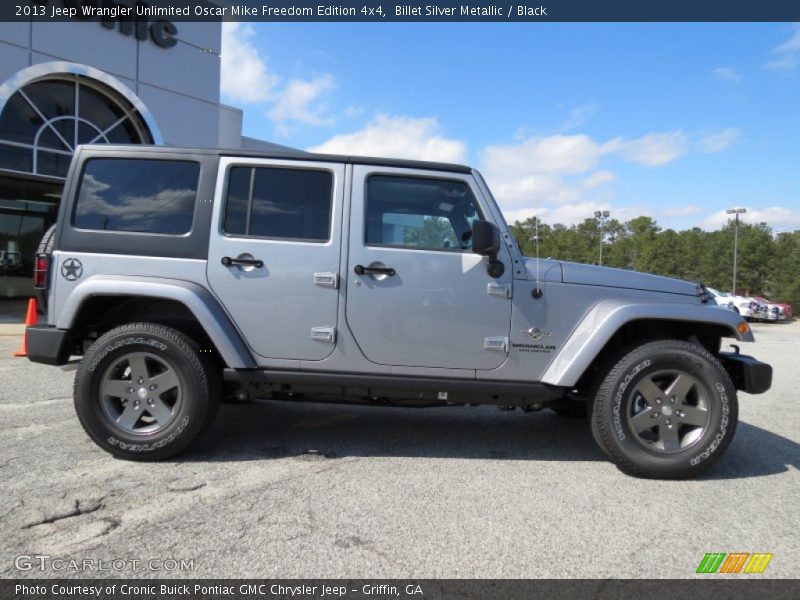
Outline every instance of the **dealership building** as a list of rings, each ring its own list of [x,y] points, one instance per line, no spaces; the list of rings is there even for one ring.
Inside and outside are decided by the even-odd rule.
[[[54,222],[67,168],[76,145],[89,143],[162,144],[183,146],[268,149],[276,146],[242,136],[242,110],[220,103],[221,50],[222,24],[213,22],[177,22],[103,23],[99,21],[0,23],[0,298],[30,296],[33,254],[44,231]]]

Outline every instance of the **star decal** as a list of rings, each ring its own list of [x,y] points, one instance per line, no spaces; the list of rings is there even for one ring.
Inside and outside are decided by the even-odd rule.
[[[62,276],[69,281],[74,281],[81,277],[83,270],[82,263],[77,259],[73,258],[69,258],[62,264],[61,269]]]

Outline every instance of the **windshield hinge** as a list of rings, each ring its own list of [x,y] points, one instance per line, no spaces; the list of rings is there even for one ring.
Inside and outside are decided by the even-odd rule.
[[[512,298],[512,288],[511,284],[501,284],[492,282],[487,284],[487,292],[489,296],[509,299]]]

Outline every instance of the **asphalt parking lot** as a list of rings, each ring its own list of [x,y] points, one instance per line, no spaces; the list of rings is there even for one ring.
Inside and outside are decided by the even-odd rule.
[[[740,395],[740,427],[723,461],[700,480],[680,482],[641,481],[621,474],[596,449],[586,422],[559,418],[548,411],[538,413],[504,412],[491,407],[408,409],[261,402],[222,406],[213,428],[194,451],[168,463],[140,464],[116,460],[89,442],[74,414],[71,397],[73,374],[10,357],[20,338],[0,335],[0,577],[83,576],[170,577],[506,577],[692,577],[705,552],[773,552],[765,577],[800,577],[800,405],[797,392],[800,387],[800,323],[754,325],[758,342],[742,349],[775,366],[773,390],[761,396]],[[100,572],[17,570],[15,557],[34,554],[77,560],[127,561],[125,568]],[[192,570],[168,570],[169,559],[191,561]]]

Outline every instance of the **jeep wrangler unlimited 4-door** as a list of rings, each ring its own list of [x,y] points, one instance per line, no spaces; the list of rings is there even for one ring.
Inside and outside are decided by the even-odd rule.
[[[636,476],[677,478],[693,476],[717,460],[731,441],[737,424],[737,389],[756,394],[771,387],[772,368],[738,352],[722,352],[723,340],[754,341],[741,316],[712,304],[702,285],[629,271],[523,257],[480,173],[459,165],[288,152],[271,154],[150,147],[100,146],[78,148],[71,165],[55,230],[40,246],[35,275],[43,324],[27,327],[29,359],[51,365],[77,365],[73,399],[82,426],[98,445],[118,457],[136,460],[165,459],[185,449],[209,426],[221,397],[340,401],[406,405],[487,403],[589,418],[598,447],[623,471]]]

